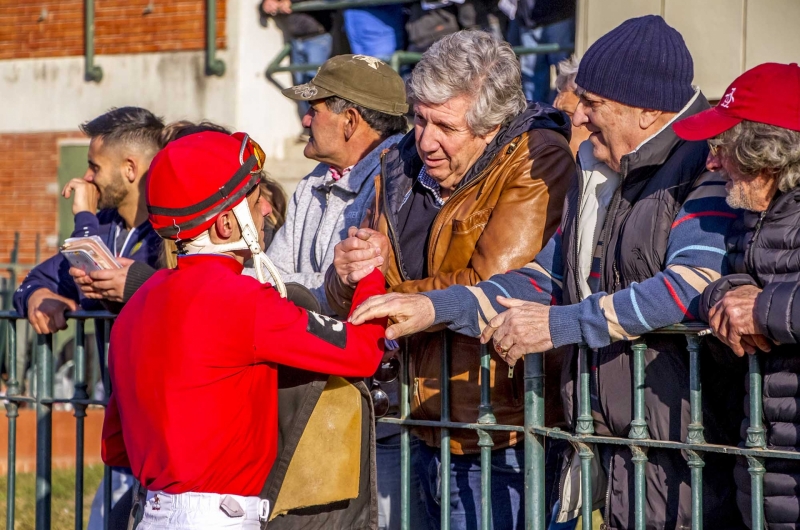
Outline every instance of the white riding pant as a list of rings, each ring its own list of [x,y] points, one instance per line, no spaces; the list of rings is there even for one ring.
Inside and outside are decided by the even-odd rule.
[[[262,521],[266,521],[269,514],[269,502],[254,496],[248,497],[236,495],[227,495],[208,493],[197,493],[169,494],[161,491],[153,492],[148,491],[142,520],[136,530],[214,530],[218,529],[233,530],[260,530]]]

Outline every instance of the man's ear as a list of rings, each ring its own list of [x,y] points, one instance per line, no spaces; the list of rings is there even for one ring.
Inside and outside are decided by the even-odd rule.
[[[348,108],[342,113],[345,138],[348,142],[355,133],[363,120],[359,112],[352,108]]]
[[[489,145],[493,140],[498,133],[500,128],[500,125],[496,125],[494,128],[485,135],[484,134],[483,140],[485,141],[486,145]]]
[[[135,182],[140,175],[140,171],[143,169],[136,158],[129,154],[123,161],[122,173],[126,180],[131,184]]]
[[[647,130],[662,116],[663,112],[659,110],[647,109],[642,109],[639,113],[639,125],[642,130]]]
[[[230,239],[233,234],[233,230],[235,219],[231,210],[224,212],[218,216],[214,224],[216,235],[220,240],[224,241]]]

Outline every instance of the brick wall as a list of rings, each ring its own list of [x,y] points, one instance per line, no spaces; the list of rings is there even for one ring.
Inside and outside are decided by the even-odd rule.
[[[19,263],[35,264],[35,242],[39,233],[42,260],[57,251],[56,247],[47,245],[48,236],[56,236],[58,204],[60,197],[58,188],[59,140],[69,138],[82,138],[79,132],[0,134],[0,263],[8,262],[13,245],[15,232],[20,232],[20,244]],[[54,243],[56,238],[50,237],[50,241]]]
[[[202,50],[205,45],[205,0],[95,0],[95,51],[97,55],[148,52]],[[83,0],[0,0],[0,59],[53,57],[83,55],[84,49]],[[217,0],[217,47],[225,47],[225,0]],[[148,5],[152,7],[152,13],[143,14]]]

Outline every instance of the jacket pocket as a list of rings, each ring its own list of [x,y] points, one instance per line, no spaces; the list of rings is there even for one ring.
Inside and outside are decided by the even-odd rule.
[[[479,234],[487,223],[492,212],[493,208],[487,208],[473,213],[463,220],[454,219],[452,222],[453,224],[453,234],[456,235],[467,234],[474,231],[478,231]]]

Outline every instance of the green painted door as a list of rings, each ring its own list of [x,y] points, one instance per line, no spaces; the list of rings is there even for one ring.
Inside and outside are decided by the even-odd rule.
[[[74,217],[72,213],[72,200],[60,197],[60,193],[68,181],[74,178],[80,178],[85,174],[87,166],[88,145],[60,145],[59,150],[58,183],[59,198],[58,203],[58,245],[63,244],[64,240],[70,237],[74,229]],[[75,332],[75,322],[70,319],[68,330],[54,334],[53,350],[57,359],[62,357],[61,353],[66,344],[73,339]],[[87,343],[94,340],[94,321],[88,321],[86,328]],[[89,358],[94,362],[97,360]],[[44,260],[48,256],[43,256]]]
[[[59,157],[58,178],[59,194],[69,180],[82,177],[85,173],[87,166],[88,145],[61,145],[59,148]],[[72,213],[72,201],[67,199],[59,198],[58,205],[58,245],[63,244],[64,240],[70,236],[74,228],[74,219]]]

